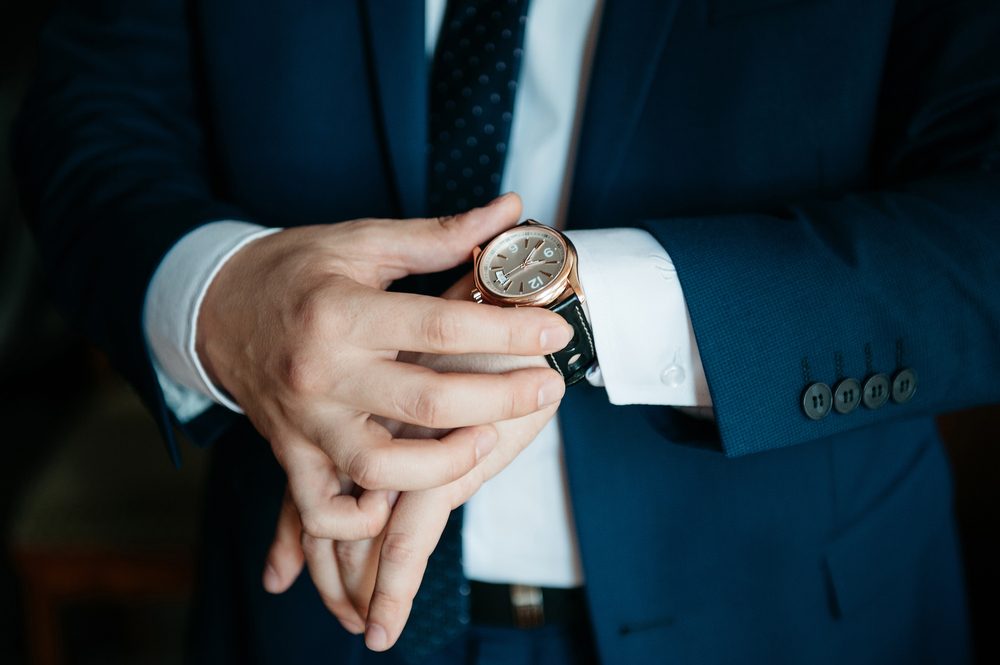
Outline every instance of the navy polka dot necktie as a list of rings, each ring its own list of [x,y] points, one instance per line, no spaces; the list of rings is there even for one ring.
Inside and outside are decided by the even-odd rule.
[[[511,129],[513,105],[518,83],[528,4],[528,0],[453,0],[448,3],[439,36],[430,80],[430,117],[428,142],[429,198],[431,213],[435,215],[453,214],[488,202],[498,196]]]
[[[430,214],[437,216],[454,214],[490,202],[499,192],[512,123],[513,103],[517,89],[529,0],[449,0],[439,35],[430,82],[430,115],[428,143],[428,197]],[[418,663],[463,633],[469,622],[469,586],[462,573],[461,554],[462,509],[454,511],[428,564],[408,622],[396,647],[409,663]]]

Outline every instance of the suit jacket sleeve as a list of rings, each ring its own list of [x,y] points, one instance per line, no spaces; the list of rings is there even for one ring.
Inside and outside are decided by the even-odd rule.
[[[245,215],[213,197],[199,106],[186,4],[177,0],[79,0],[57,10],[42,34],[38,69],[15,130],[15,167],[25,211],[38,237],[41,254],[58,306],[69,319],[110,355],[111,360],[134,384],[165,426],[169,422],[142,333],[142,306],[147,285],[161,258],[180,237],[196,226],[215,219],[247,219]],[[218,423],[194,428],[196,439],[209,440]],[[163,428],[176,459],[169,426]]]
[[[645,221],[641,224],[661,242],[673,259],[684,290],[712,396],[724,453],[734,456],[791,445],[890,420],[932,414],[1000,399],[1000,126],[1000,55],[995,42],[1000,30],[1000,9],[990,2],[899,2],[884,75],[873,159],[873,188],[834,199],[793,202],[772,213]],[[912,401],[842,414],[834,412],[816,422],[804,416],[802,390],[813,381],[832,385],[841,377],[863,378],[877,371],[888,375],[905,366],[916,370],[920,383]]]

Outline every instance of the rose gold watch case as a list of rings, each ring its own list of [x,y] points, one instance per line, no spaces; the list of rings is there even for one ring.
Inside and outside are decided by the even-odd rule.
[[[534,220],[529,219],[497,236],[481,249],[477,247],[473,249],[474,273],[475,287],[472,292],[472,297],[477,301],[504,307],[545,307],[560,302],[575,293],[581,302],[584,303],[584,295],[580,285],[576,268],[577,262],[577,253],[570,239],[557,230]],[[566,259],[559,272],[549,285],[534,293],[518,296],[502,295],[493,292],[481,282],[479,267],[480,257],[495,245],[505,243],[509,237],[517,233],[525,225],[530,225],[550,234],[563,246]]]

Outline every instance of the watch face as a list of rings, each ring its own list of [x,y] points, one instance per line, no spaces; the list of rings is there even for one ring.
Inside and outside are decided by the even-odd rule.
[[[560,236],[541,226],[523,225],[501,235],[487,246],[479,260],[479,281],[485,289],[502,298],[514,298],[535,294],[543,290],[559,278],[566,261],[566,245]]]

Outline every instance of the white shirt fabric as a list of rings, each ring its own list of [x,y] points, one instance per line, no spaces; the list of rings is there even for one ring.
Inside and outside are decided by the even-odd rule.
[[[608,229],[568,232],[579,253],[580,280],[585,294],[600,366],[587,377],[593,385],[605,387],[610,403],[708,407],[712,405],[682,291],[668,254],[652,236],[639,229]],[[579,121],[600,14],[600,0],[533,0],[529,11],[522,66],[501,190],[519,192],[526,216],[563,228]],[[580,586],[584,581],[568,494],[557,418],[552,420],[525,451],[466,503],[463,531],[463,569],[468,579],[556,587]],[[197,313],[210,282],[228,259],[252,240],[280,230],[227,219],[209,223],[185,235],[162,260],[147,290],[144,327],[167,404],[182,423],[195,417],[216,402],[238,412],[240,407],[209,381],[195,350]],[[431,60],[447,0],[426,0],[426,53]],[[642,284],[642,289],[620,289],[623,284]]]

